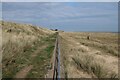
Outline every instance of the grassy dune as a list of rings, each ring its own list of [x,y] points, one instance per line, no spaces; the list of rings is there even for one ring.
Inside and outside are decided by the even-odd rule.
[[[44,78],[47,73],[50,68],[51,70],[51,63],[50,63],[54,47],[56,37],[56,33],[53,31],[35,26],[25,24],[21,24],[1,21],[0,24],[1,29],[2,27],[2,47],[0,51],[1,51],[2,55],[2,63],[3,78]],[[120,55],[118,52],[118,34],[116,33],[103,33],[83,32],[60,32],[59,42],[60,44],[60,53],[61,51],[60,57],[60,61],[61,67],[60,65],[61,78],[118,78],[118,56]]]
[[[61,76],[67,78],[118,78],[118,54],[119,56],[118,49],[118,34],[116,33],[101,33],[83,32],[62,32],[61,34],[60,32],[61,40],[60,44],[61,46],[61,69],[62,71]]]
[[[102,51],[112,55],[115,56],[119,56],[118,49],[118,34],[116,33],[106,33],[102,32],[104,33],[98,33],[100,32],[96,33],[98,32],[94,33],[76,33],[76,36],[74,38],[78,40],[80,40],[80,42],[84,45],[96,48],[97,49],[102,50]],[[87,38],[89,35],[90,39],[87,39]],[[77,37],[80,36],[82,37]]]
[[[42,28],[35,26],[24,24],[20,24],[16,23],[8,22],[1,21],[2,26],[1,25],[0,27],[2,27],[2,40],[3,40],[2,45],[2,60],[3,66],[2,64],[3,78],[23,77],[22,76],[22,71],[20,70],[26,69],[30,67],[28,66],[32,66],[28,73],[27,71],[24,77],[44,77],[47,72],[48,69],[47,68],[50,64],[50,59],[54,48],[54,44],[56,36],[55,32],[52,31],[47,29]]]

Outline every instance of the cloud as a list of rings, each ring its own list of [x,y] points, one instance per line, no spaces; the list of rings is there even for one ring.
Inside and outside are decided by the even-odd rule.
[[[114,30],[114,32],[117,28],[118,6],[116,2],[111,3],[107,2],[109,3],[100,2],[102,3],[81,3],[69,2],[65,3],[65,2],[60,3],[54,2],[38,2],[40,3],[36,2],[30,3],[29,2],[25,3],[26,2],[13,3],[9,3],[9,2],[7,3],[3,3],[3,16],[4,20],[15,21],[20,22],[24,22],[31,23],[37,25],[48,26],[46,27],[51,28],[52,25],[54,29],[54,26],[62,26],[62,28],[60,27],[58,28],[66,30],[72,30],[68,27],[70,27],[74,29],[75,25],[77,27],[76,30],[80,30],[80,28],[84,27],[89,29],[89,27],[95,28],[97,31],[99,27],[99,29],[104,27],[105,28],[109,30],[107,31]],[[66,28],[67,26],[68,28]]]
[[[2,3],[0,3],[0,20],[2,20]]]
[[[31,0],[2,0],[2,2],[118,2],[120,0],[33,0],[35,1]]]

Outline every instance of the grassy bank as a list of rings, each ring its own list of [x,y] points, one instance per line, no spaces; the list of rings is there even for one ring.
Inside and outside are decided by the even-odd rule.
[[[103,33],[85,32],[61,32],[60,34],[61,38],[60,38],[61,60],[61,76],[64,78],[99,78],[118,78],[118,58],[117,56],[119,55],[118,50],[118,34],[116,33]]]
[[[44,76],[47,70],[46,68],[49,63],[49,60],[51,57],[54,46],[55,38],[56,38],[56,34],[53,32],[49,30],[35,26],[23,24],[14,23],[8,22],[3,22],[3,21],[1,22],[2,26],[2,30],[3,32],[2,37],[3,41],[2,52],[3,57],[2,62],[3,63],[2,67],[3,74],[3,78],[11,78],[15,77],[15,75],[25,67],[31,65],[35,67],[33,68],[37,71],[40,71],[39,69],[41,68],[42,69],[41,72],[38,72],[38,75],[36,76],[35,77],[45,77]],[[42,65],[46,65],[44,67],[40,66]],[[34,76],[26,76],[29,77],[34,77]],[[36,68],[37,65],[39,68]],[[41,73],[42,76],[39,75]],[[52,49],[51,47],[52,45]],[[31,73],[29,74],[31,75]],[[47,62],[44,62],[45,61]],[[45,73],[42,73],[43,72]]]

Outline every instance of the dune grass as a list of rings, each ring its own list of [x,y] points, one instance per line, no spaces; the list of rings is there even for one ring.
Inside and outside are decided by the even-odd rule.
[[[34,78],[44,78],[46,73],[47,73],[48,69],[52,68],[51,67],[50,61],[52,57],[54,48],[54,46],[56,38],[56,34],[52,34],[54,35],[51,35],[41,40],[43,40],[43,41],[47,46],[39,52],[40,53],[36,56],[32,62],[34,66],[32,70],[31,70],[27,76],[27,77]]]
[[[99,33],[100,32],[96,33],[98,32],[94,33],[96,32],[90,32],[92,33],[86,32],[87,33],[84,32],[82,33],[77,33],[75,34],[77,35],[73,36],[72,35],[74,35],[73,33],[69,34],[72,36],[71,37],[75,38],[75,39],[81,43],[81,44],[86,46],[95,48],[107,53],[109,54],[107,55],[119,56],[120,55],[118,51],[118,35],[120,34],[116,33],[103,33],[105,32],[101,33],[103,32]],[[86,38],[89,36],[89,39]]]
[[[81,32],[63,32],[65,33],[60,33],[61,37],[61,59],[62,63],[61,63],[63,67],[62,67],[63,72],[64,72],[62,76],[68,78],[74,77],[89,78],[89,77],[96,78],[105,78],[103,79],[110,78],[118,78],[118,59],[117,54],[118,56],[117,49],[118,49],[117,42],[117,35],[114,33],[97,33],[87,32],[89,33]],[[89,38],[88,40],[88,36],[90,36]],[[103,36],[104,35],[106,36]]]
[[[92,73],[98,78],[116,78],[117,76],[117,74],[116,73],[111,71],[111,72],[105,67],[104,63],[105,61],[101,59],[98,59],[94,58],[94,56],[93,55],[83,54],[84,55],[80,55],[72,58],[73,60],[76,64],[79,69],[84,69],[82,70],[89,72],[87,73]]]
[[[82,45],[89,46],[90,47],[94,47],[102,51],[114,56],[119,56],[120,55],[118,51],[118,50],[117,48],[116,50],[117,46],[115,48],[111,46],[106,44],[101,45],[101,44],[94,42],[86,40],[82,40],[80,41]]]
[[[32,64],[34,67],[36,64],[38,65],[43,65],[46,64],[41,61],[46,60],[47,64],[48,64],[50,58],[51,58],[52,51],[54,47],[55,37],[56,39],[56,34],[54,34],[54,32],[45,29],[30,25],[22,24],[7,22],[2,21],[2,26],[3,30],[2,39],[3,39],[2,52],[3,57],[2,62],[3,63],[2,68],[3,74],[3,78],[13,78],[16,74],[18,72],[24,67]],[[47,56],[49,56],[49,59],[45,58],[39,55],[41,55],[41,54],[37,54],[40,56],[38,57],[37,55],[36,59],[32,58],[32,55],[38,50],[39,53],[44,53],[46,53],[42,55],[48,54]],[[40,50],[40,52],[39,51],[40,47],[45,46],[43,45],[47,45],[46,49]],[[51,53],[49,53],[46,51],[44,51],[48,49],[50,52],[51,50]],[[35,69],[39,72],[37,69],[41,68],[40,67]],[[45,69],[42,66],[44,72]],[[42,78],[44,74],[41,75]],[[50,47],[51,45],[52,47],[52,48]],[[38,62],[40,63],[38,64],[37,62]],[[39,75],[38,77],[40,77]],[[36,63],[35,62],[36,60]],[[39,62],[40,61],[42,62]]]

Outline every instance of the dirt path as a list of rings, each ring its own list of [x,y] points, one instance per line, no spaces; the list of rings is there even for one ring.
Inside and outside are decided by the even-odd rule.
[[[26,66],[16,74],[15,78],[25,78],[28,73],[33,67],[33,65],[29,65],[31,66]]]
[[[29,72],[33,67],[33,65],[29,65],[31,66],[26,66],[16,74],[15,78],[25,78]],[[47,45],[44,45],[40,47],[33,53],[32,53],[31,57],[32,59],[36,57],[39,52],[40,54],[40,50],[44,49],[44,47],[45,49]]]
[[[37,55],[40,51],[41,50],[42,50],[48,46],[46,45],[44,45],[40,47],[30,56],[33,58],[37,56]]]

